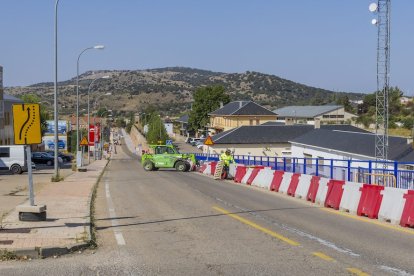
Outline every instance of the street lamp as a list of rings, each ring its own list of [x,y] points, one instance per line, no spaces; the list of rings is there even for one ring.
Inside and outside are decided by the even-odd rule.
[[[54,177],[55,181],[59,181],[59,173],[58,168],[59,170],[58,161],[58,111],[57,90],[58,68],[57,70],[58,64],[58,56],[57,52],[58,48],[57,29],[57,23],[58,19],[57,15],[58,7],[59,0],[56,0],[55,5],[55,23],[54,27],[55,39],[54,43],[55,53],[54,59],[55,61],[55,66],[54,87],[54,122],[55,120],[54,135],[55,144],[54,151]]]
[[[90,164],[90,157],[89,148],[90,140],[89,136],[90,128],[90,93],[91,88],[94,82],[101,79],[108,79],[111,77],[109,76],[103,76],[98,78],[97,78],[93,80],[90,84],[88,88],[88,95],[87,93],[88,99],[88,105],[87,110],[88,116],[87,125],[88,131],[87,135],[88,145],[88,164]],[[107,92],[106,94],[108,94]]]
[[[104,45],[97,45],[95,46],[86,48],[82,50],[78,57],[77,62],[77,69],[76,92],[77,101],[76,116],[76,127],[77,133],[76,144],[77,162],[77,167],[80,167],[82,162],[81,153],[79,153],[79,61],[82,54],[88,50],[93,49],[104,49]]]

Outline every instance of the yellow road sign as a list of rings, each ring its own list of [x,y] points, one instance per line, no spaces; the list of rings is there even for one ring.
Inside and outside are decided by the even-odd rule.
[[[41,134],[40,111],[39,104],[13,104],[13,116],[14,138],[14,143],[18,145],[38,144],[42,143]]]
[[[207,137],[204,142],[204,145],[209,145],[210,146],[214,145],[214,141],[212,139],[210,135],[208,136]]]
[[[87,137],[83,137],[80,143],[80,146],[88,146],[88,142]]]

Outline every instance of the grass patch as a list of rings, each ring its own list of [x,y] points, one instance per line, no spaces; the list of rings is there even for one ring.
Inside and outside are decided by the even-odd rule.
[[[0,250],[0,261],[3,261],[14,260],[18,259],[17,255],[13,253],[6,250]]]

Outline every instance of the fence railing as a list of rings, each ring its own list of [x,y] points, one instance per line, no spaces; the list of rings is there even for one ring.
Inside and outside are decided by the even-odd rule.
[[[356,182],[381,185],[389,187],[394,187],[406,189],[414,189],[414,162],[378,162],[374,160],[365,160],[367,161],[355,160],[327,159],[313,158],[279,157],[253,156],[247,155],[234,155],[235,162],[238,163],[251,166],[258,165],[266,166],[276,170],[282,170],[288,172],[300,173],[326,177],[332,179]],[[201,161],[215,161],[219,160],[219,156],[215,154],[208,155],[203,153],[196,153],[196,158]]]

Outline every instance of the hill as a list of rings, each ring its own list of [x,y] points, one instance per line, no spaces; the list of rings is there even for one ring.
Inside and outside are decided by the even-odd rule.
[[[133,111],[140,111],[150,104],[154,105],[165,115],[175,115],[183,112],[191,107],[192,97],[193,92],[200,86],[213,85],[223,85],[233,100],[253,100],[271,109],[288,105],[326,104],[334,101],[340,97],[347,96],[350,100],[362,99],[364,94],[340,92],[336,92],[308,86],[275,76],[256,72],[234,73],[223,73],[197,69],[180,67],[168,67],[164,68],[143,70],[111,70],[89,71],[80,76],[80,110],[87,107],[87,94],[89,85],[93,79],[107,75],[112,78],[95,81],[91,90],[91,104],[96,101],[101,106],[122,112]],[[76,109],[76,77],[59,83],[59,97],[60,113],[65,114],[72,114]],[[43,101],[48,102],[51,109],[53,105],[53,83],[40,83],[24,87],[6,87],[4,92],[16,96],[26,93],[33,93],[39,95]],[[110,96],[102,96],[109,92],[113,94]]]

